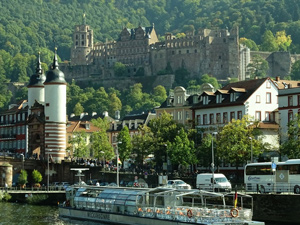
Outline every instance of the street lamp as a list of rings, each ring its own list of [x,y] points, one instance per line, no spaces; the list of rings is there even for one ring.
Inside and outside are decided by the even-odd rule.
[[[49,192],[49,178],[50,174],[49,169],[49,157],[51,151],[52,151],[50,148],[46,154],[48,154],[47,165],[47,171],[48,169],[47,174],[47,192]]]
[[[22,168],[24,171],[24,163],[25,159],[24,158],[24,154],[22,154],[24,153],[20,154],[22,161]]]
[[[117,187],[119,187],[119,164],[118,166],[119,159],[119,155],[118,148],[119,144],[122,144],[122,142],[118,142],[117,145],[116,151],[117,159]]]
[[[212,135],[212,161],[211,165],[212,169],[212,190],[214,193],[214,145],[213,143],[214,135],[217,135],[217,132],[213,132]]]
[[[249,137],[249,138],[251,141],[251,163],[253,163],[253,154],[252,141],[252,137]]]

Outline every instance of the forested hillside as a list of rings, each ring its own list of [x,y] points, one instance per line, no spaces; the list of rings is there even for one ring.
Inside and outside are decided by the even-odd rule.
[[[58,54],[61,60],[68,60],[70,56],[70,50],[74,25],[83,23],[83,17],[85,13],[85,19],[94,31],[94,41],[116,40],[123,26],[124,27],[150,26],[153,22],[160,39],[163,39],[165,33],[181,34],[192,29],[220,27],[221,28],[239,26],[240,37],[245,37],[248,42],[253,45],[253,49],[266,50],[287,50],[300,53],[300,0],[294,0],[0,0],[0,84],[4,81],[28,81],[30,75],[34,73],[36,56],[40,50],[44,69],[52,60],[54,45],[58,46]],[[290,41],[286,41],[283,47],[277,46],[270,48],[265,43],[271,42],[279,31],[285,31],[287,39],[290,34]],[[6,101],[0,98],[0,105]]]

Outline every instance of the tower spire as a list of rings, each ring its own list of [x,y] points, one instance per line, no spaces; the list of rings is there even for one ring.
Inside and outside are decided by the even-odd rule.
[[[53,62],[52,69],[54,69],[58,68],[59,64],[58,66],[57,53],[57,47],[55,47],[55,52]]]
[[[41,75],[42,74],[42,70],[40,58],[40,52],[38,52],[38,57],[36,69],[36,73],[37,75]]]
[[[84,12],[83,17],[83,24],[86,25],[86,14]]]

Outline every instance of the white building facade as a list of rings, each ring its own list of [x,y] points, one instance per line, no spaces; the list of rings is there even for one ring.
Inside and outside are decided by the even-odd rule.
[[[280,142],[282,143],[287,140],[288,123],[295,118],[295,115],[300,113],[300,87],[297,87],[293,88],[289,86],[285,86],[287,87],[284,89],[279,90],[278,99],[279,107],[278,107],[280,118],[280,122],[279,120],[280,126],[279,134],[280,136]]]
[[[229,84],[213,93],[214,92],[205,92],[200,96],[199,103],[193,106],[196,128],[202,130],[206,133],[212,132],[217,130],[217,127],[222,127],[233,119],[242,119],[244,115],[248,115],[251,120],[259,122],[259,127],[262,132],[262,142],[270,144],[272,149],[279,149],[278,134],[278,128],[279,128],[276,114],[278,106],[278,101],[277,97],[278,93],[278,88],[270,78],[264,78],[262,79],[258,79],[238,82]]]

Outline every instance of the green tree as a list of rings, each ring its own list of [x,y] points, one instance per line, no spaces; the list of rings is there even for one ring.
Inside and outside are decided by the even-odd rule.
[[[143,126],[139,126],[138,130],[138,134],[134,135],[132,139],[132,153],[136,154],[135,161],[136,159],[136,164],[141,168],[143,168],[144,161],[149,155],[154,153],[153,133],[151,132],[150,128],[145,125]]]
[[[131,138],[129,132],[129,130],[127,126],[124,126],[120,132],[117,138],[118,144],[117,148],[118,148],[119,157],[122,163],[123,166],[124,164],[124,160],[128,159],[130,156],[132,152],[132,147]]]
[[[300,80],[300,60],[297,60],[292,66],[291,70],[291,74],[290,75],[292,80]]]
[[[74,114],[78,116],[85,111],[84,110],[84,109],[82,105],[78,102],[73,109]]]
[[[197,157],[199,160],[199,164],[204,167],[209,168],[212,162],[212,139],[214,138],[214,142],[216,142],[215,137],[211,134],[207,134],[202,138],[201,143],[198,147],[197,150]]]
[[[42,176],[40,172],[39,171],[34,169],[32,173],[32,177],[35,184],[39,184],[42,180]]]
[[[165,87],[161,85],[159,85],[155,87],[153,91],[153,95],[152,96],[155,102],[161,103],[165,101],[167,97],[167,93]]]
[[[171,158],[172,164],[176,164],[178,165],[180,164],[184,166],[195,164],[197,161],[196,155],[195,153],[194,142],[189,140],[187,134],[183,128],[181,128],[178,135],[177,135],[172,143],[170,142],[167,143],[167,153],[170,158]]]
[[[85,131],[82,131],[78,132],[74,132],[70,139],[68,143],[69,143],[70,146],[68,148],[72,153],[73,151],[73,156],[77,157],[78,158],[83,157],[87,157],[89,156],[87,142],[87,135]]]
[[[110,93],[109,95],[109,99],[108,112],[110,116],[115,115],[116,110],[117,111],[121,111],[122,107],[122,103],[120,99],[119,98],[116,93]]]
[[[250,76],[253,80],[253,78],[257,77],[261,78],[266,77],[267,73],[267,72],[269,68],[268,62],[259,55],[254,55],[252,58],[252,62],[247,65],[247,68],[250,73]]]
[[[106,132],[109,127],[109,122],[106,118],[102,119],[100,117],[96,119],[92,119],[91,122],[92,124],[99,128],[99,131],[93,132],[92,137],[92,146],[91,146],[93,150],[94,156],[95,157],[99,159],[107,160],[111,160],[112,159],[114,155],[114,151],[112,146],[109,141],[109,139]]]
[[[273,34],[270,30],[266,30],[264,34],[262,39],[262,43],[260,47],[261,50],[263,51],[267,51],[271,52],[278,51],[279,49],[278,45],[276,41],[276,39]]]
[[[291,159],[296,159],[300,157],[300,141],[299,137],[300,133],[300,116],[297,114],[295,114],[295,118],[288,123],[287,139],[286,140],[280,147],[280,152],[282,156],[286,156]]]
[[[238,170],[238,165],[246,163],[251,159],[251,145],[252,147],[253,156],[258,156],[260,151],[262,148],[262,144],[260,140],[254,138],[254,127],[251,122],[248,116],[244,116],[241,120],[233,120],[223,127],[223,129],[218,133],[216,142],[217,152],[216,156],[236,166],[236,170]],[[250,136],[253,140],[251,142]],[[237,175],[238,178],[238,172]]]
[[[216,90],[220,88],[220,85],[215,77],[211,76],[207,74],[205,74],[201,76],[200,84],[203,84],[208,83],[212,85],[213,85]]]
[[[119,77],[124,76],[125,76],[126,72],[126,67],[123,63],[119,62],[116,62],[114,65],[114,71],[115,75]]]
[[[245,38],[240,38],[239,43],[246,46],[251,50],[254,51],[258,51],[259,49],[255,42],[253,40]]]
[[[22,187],[24,187],[28,181],[27,182],[28,176],[27,171],[25,170],[21,170],[20,174],[18,178],[18,184]]]
[[[183,125],[179,124],[173,119],[172,115],[169,114],[164,111],[161,116],[153,119],[149,122],[148,126],[150,127],[151,131],[153,134],[153,139],[154,155],[155,161],[157,168],[156,168],[158,171],[161,170],[161,167],[165,161],[163,160],[166,155],[167,148],[167,143],[171,142],[172,143],[174,141],[180,130]]]
[[[291,35],[286,35],[286,32],[284,31],[279,31],[277,32],[276,33],[276,42],[279,47],[279,50],[283,51],[287,51],[289,48],[292,42]]]

